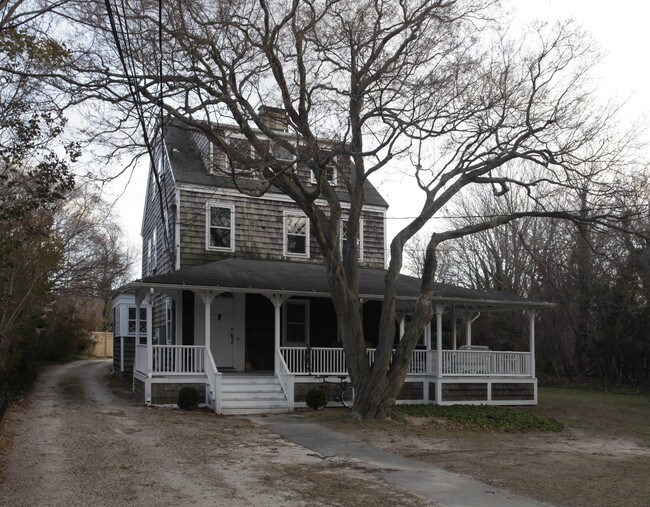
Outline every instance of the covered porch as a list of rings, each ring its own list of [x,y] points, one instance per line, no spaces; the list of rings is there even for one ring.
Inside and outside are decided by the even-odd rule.
[[[130,288],[136,292],[136,349],[134,369],[134,391],[148,404],[174,404],[179,385],[194,385],[204,393],[205,404],[219,413],[237,413],[226,409],[231,402],[227,384],[237,375],[239,381],[254,374],[256,383],[276,384],[283,399],[279,404],[277,393],[274,407],[287,412],[304,403],[304,395],[323,376],[347,376],[345,355],[337,333],[323,266],[274,261],[229,259],[208,265],[146,279],[131,284]],[[535,347],[535,316],[537,309],[549,305],[511,296],[485,293],[449,286],[441,286],[434,299],[436,313],[413,353],[401,402],[442,403],[535,404],[537,399],[534,353]],[[478,313],[511,312],[525,315],[529,324],[516,350],[491,350],[479,336],[472,338],[472,327]],[[364,326],[369,364],[373,365],[375,352],[372,328],[382,296],[383,270],[362,270]],[[400,312],[396,323],[395,342],[402,336],[409,316],[408,309],[417,296],[420,280],[404,276],[400,288]],[[140,322],[142,304],[146,325]],[[200,283],[192,283],[195,276],[200,276]]]

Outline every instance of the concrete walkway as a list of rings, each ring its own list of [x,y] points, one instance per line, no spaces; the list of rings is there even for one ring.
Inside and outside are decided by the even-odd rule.
[[[383,479],[404,489],[420,495],[432,501],[434,505],[467,507],[472,506],[490,507],[523,506],[540,506],[544,504],[490,486],[463,475],[447,471],[389,453],[378,448],[294,415],[276,415],[264,417],[250,417],[253,421],[271,431],[303,447],[310,449],[324,457],[341,457],[361,460],[379,469],[378,475]]]

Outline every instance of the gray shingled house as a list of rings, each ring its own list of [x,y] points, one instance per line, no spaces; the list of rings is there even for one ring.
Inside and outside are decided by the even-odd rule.
[[[121,316],[120,337],[116,337],[114,358],[120,358],[119,370],[132,371],[135,396],[148,404],[175,404],[180,386],[194,384],[205,396],[205,403],[219,413],[247,413],[291,410],[304,402],[305,393],[324,376],[347,376],[334,309],[330,299],[324,266],[306,217],[289,198],[272,188],[259,198],[240,193],[229,178],[215,170],[229,163],[224,153],[211,146],[204,136],[177,125],[166,128],[164,147],[159,152],[159,184],[150,171],[141,233],[143,241],[142,278],[125,287],[114,305],[116,314]],[[435,293],[436,317],[429,325],[413,355],[409,373],[399,400],[414,403],[536,404],[537,398],[534,353],[534,312],[548,304],[501,294],[483,292],[439,284]],[[385,217],[388,204],[368,182],[359,242],[360,292],[369,362],[373,360],[380,312],[386,259]],[[479,312],[528,312],[530,325],[525,350],[492,350],[472,342],[471,323]],[[399,289],[400,311],[394,338],[398,341],[411,307],[419,292],[419,279],[402,276]],[[225,125],[217,127],[243,150],[251,148],[235,127]],[[339,160],[326,176],[335,185],[347,165]],[[308,184],[313,175],[298,164],[294,171]],[[255,178],[243,179],[240,185],[256,186]],[[340,198],[345,204],[345,193],[341,187]],[[134,356],[132,366],[124,358]]]

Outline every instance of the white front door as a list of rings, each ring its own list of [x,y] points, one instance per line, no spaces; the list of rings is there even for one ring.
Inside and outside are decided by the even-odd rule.
[[[235,345],[234,314],[234,301],[225,299],[215,299],[211,307],[211,349],[217,368],[235,368]]]

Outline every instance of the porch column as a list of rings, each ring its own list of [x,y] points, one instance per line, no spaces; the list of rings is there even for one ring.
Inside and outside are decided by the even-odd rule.
[[[468,313],[466,319],[466,345],[471,347],[472,343],[472,321],[473,315],[472,313]]]
[[[401,315],[399,318],[399,340],[401,341],[404,335],[405,329],[405,315]]]
[[[535,324],[536,310],[533,309],[528,311],[529,319],[529,344],[531,367],[531,377],[535,378]]]
[[[146,319],[147,351],[147,374],[149,378],[152,378],[153,364],[153,347],[153,306],[155,293],[153,288],[151,288],[147,296]],[[139,326],[139,306],[136,310],[136,327]]]
[[[453,350],[457,350],[457,319],[456,308],[454,304],[452,307],[452,316],[451,318],[453,326],[452,331],[452,341],[453,343],[452,348]]]
[[[211,353],[210,345],[211,337],[211,303],[217,294],[215,291],[207,290],[198,292],[204,305],[204,344],[205,350]]]
[[[274,307],[274,371],[276,375],[278,375],[280,368],[278,357],[280,352],[281,338],[281,310],[282,304],[289,298],[286,295],[274,294],[265,295],[272,303]]]
[[[436,320],[436,348],[437,352],[436,356],[437,368],[437,376],[441,378],[443,373],[442,366],[442,317],[443,307],[441,304],[437,304],[435,308]]]
[[[425,327],[424,334],[425,338],[426,360],[426,373],[431,375],[433,371],[432,357],[431,353],[432,349],[432,342],[431,321],[428,321]],[[428,387],[428,380],[426,384]]]
[[[440,404],[442,399],[442,385],[441,380],[443,376],[442,362],[442,317],[443,307],[441,304],[437,304],[435,308],[436,320],[436,370],[435,397],[436,403]]]

